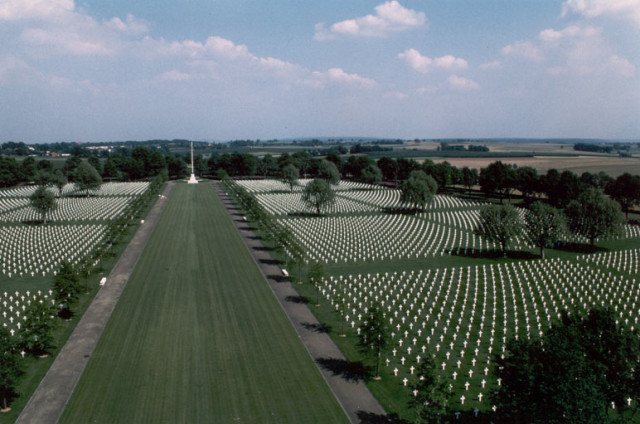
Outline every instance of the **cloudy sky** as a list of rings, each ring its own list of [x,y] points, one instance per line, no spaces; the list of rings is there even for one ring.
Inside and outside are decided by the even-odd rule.
[[[32,142],[130,140],[161,138],[216,139],[363,136],[411,138],[454,137],[548,137],[640,138],[640,0],[401,0],[397,1],[335,0],[252,0],[0,0],[0,141],[17,140]]]

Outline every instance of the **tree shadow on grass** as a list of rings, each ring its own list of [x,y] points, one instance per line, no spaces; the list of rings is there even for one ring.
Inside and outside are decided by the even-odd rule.
[[[356,412],[358,417],[360,424],[409,424],[409,422],[405,420],[401,419],[394,413],[388,415],[378,414],[373,413],[360,410]]]
[[[303,296],[290,296],[292,295],[285,297],[285,301],[294,303],[303,304],[307,304],[309,303],[309,299]]]
[[[300,324],[306,329],[317,333],[323,333],[328,334],[331,330],[331,326],[325,325],[318,323],[309,323],[305,322]]]
[[[416,208],[405,208],[385,207],[387,208],[383,208],[383,212],[387,214],[396,215],[414,215],[422,211]]]
[[[273,247],[269,247],[261,245],[260,246],[256,246],[252,247],[253,250],[271,252],[269,251],[274,251],[274,249]]]
[[[275,281],[279,283],[284,283],[289,282],[289,278],[279,274],[270,274],[272,275],[267,275],[267,278]]]
[[[278,265],[282,264],[282,261],[274,259],[259,259],[259,262],[262,263],[269,265],[274,265],[278,266]]]
[[[332,372],[334,376],[340,376],[346,380],[352,382],[364,381],[370,379],[373,375],[373,371],[372,367],[364,365],[362,362],[351,362],[346,360],[334,358],[319,358],[315,361],[324,369]]]
[[[470,251],[464,252],[465,251],[456,252],[456,247],[448,252],[453,256],[464,257],[468,258],[481,259],[519,259],[523,260],[540,258],[538,254],[527,251],[521,251],[507,250],[506,258],[504,254],[501,250],[487,250],[471,252]]]
[[[38,220],[26,220],[22,221],[23,224],[28,225],[37,226],[44,225],[44,222],[40,219]]]
[[[287,213],[287,216],[296,217],[318,217],[318,214],[314,212],[294,211]]]
[[[574,243],[567,243],[565,244],[560,244],[554,247],[555,250],[570,252],[575,253],[591,253],[608,252],[609,249],[602,247],[597,246],[588,244]]]

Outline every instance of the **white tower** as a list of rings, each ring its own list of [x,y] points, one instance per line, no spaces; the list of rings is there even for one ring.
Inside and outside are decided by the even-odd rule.
[[[197,184],[198,182],[195,176],[194,171],[193,152],[193,142],[191,142],[191,174],[188,184]]]

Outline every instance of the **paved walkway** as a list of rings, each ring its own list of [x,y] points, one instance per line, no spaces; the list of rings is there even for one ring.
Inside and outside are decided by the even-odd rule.
[[[87,310],[18,418],[16,423],[57,423],[65,408],[93,352],[123,290],[166,204],[166,198],[159,198],[125,250],[109,275],[106,283],[98,292]],[[163,193],[167,198],[173,188],[173,183],[169,183]]]
[[[364,382],[345,373],[331,371],[341,368],[348,364],[345,358],[328,334],[322,331],[322,326],[305,303],[294,301],[300,298],[291,283],[282,279],[282,273],[262,244],[244,221],[241,215],[230,200],[219,183],[213,182],[214,188],[230,215],[240,234],[273,291],[314,361],[319,365],[319,369],[352,423],[384,423],[391,422],[384,410],[368,389]]]

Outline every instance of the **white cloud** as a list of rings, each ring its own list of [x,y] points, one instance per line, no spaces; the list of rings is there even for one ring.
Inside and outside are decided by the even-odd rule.
[[[529,41],[519,41],[506,46],[501,50],[502,54],[506,56],[519,57],[534,61],[539,61],[543,60],[543,54],[540,48],[539,48]]]
[[[563,5],[563,10],[562,15],[565,16],[569,11],[579,14],[588,18],[593,18],[601,16],[613,16],[620,17],[632,20],[636,24],[640,25],[640,1],[636,0],[567,0]]]
[[[472,80],[467,78],[456,76],[458,75],[452,75],[448,77],[448,82],[451,88],[458,90],[476,90],[480,88],[479,84]]]
[[[411,48],[397,55],[397,57],[404,60],[410,67],[419,72],[426,73],[435,68],[447,70],[463,70],[467,68],[468,64],[464,59],[455,57],[451,55],[447,55],[433,59],[423,55],[415,49]]]
[[[365,16],[338,22],[333,24],[327,29],[324,23],[318,23],[315,27],[315,40],[328,40],[343,36],[382,37],[386,36],[393,32],[399,32],[422,26],[426,23],[426,17],[424,13],[405,8],[398,1],[395,0],[386,2],[375,7],[375,14],[370,14]]]
[[[479,67],[484,70],[495,70],[500,69],[502,68],[502,64],[499,60],[495,60],[490,62],[482,64]]]
[[[332,68],[325,72],[314,71],[311,75],[313,79],[311,84],[317,87],[322,87],[328,84],[339,84],[358,87],[361,88],[374,88],[377,84],[375,80],[365,77],[360,76],[357,74],[349,74],[340,68]]]
[[[579,38],[577,37],[586,38],[593,37],[601,34],[602,29],[590,26],[582,27],[575,25],[571,25],[559,31],[552,29],[547,29],[540,32],[539,37],[540,40],[550,42],[555,42],[569,38]]]
[[[0,19],[9,20],[36,19],[49,19],[58,17],[74,10],[74,4],[73,0],[3,0],[0,4]]]

